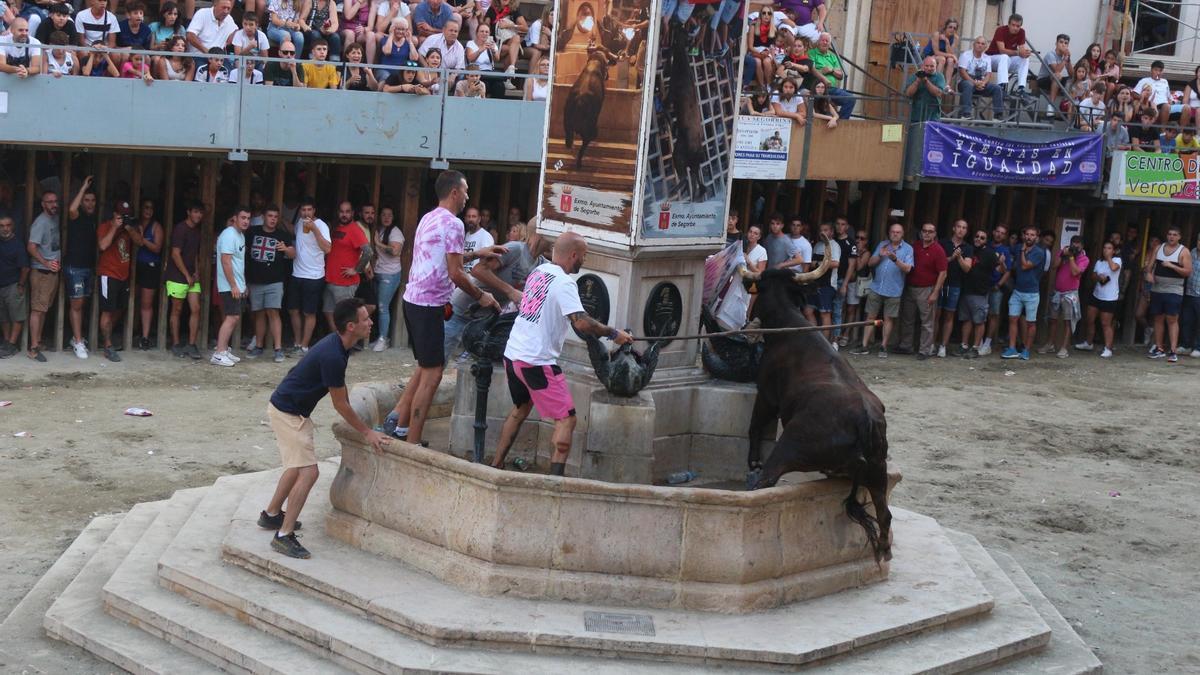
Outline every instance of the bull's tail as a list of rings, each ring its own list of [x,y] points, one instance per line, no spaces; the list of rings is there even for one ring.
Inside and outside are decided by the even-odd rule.
[[[848,517],[863,528],[872,551],[878,551],[878,526],[876,518],[867,511],[864,504],[858,501],[857,494],[864,475],[868,467],[867,460],[860,454],[851,461],[849,468],[852,484],[851,490],[848,496],[844,501],[844,506]]]

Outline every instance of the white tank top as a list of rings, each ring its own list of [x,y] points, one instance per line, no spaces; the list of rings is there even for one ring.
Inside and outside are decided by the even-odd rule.
[[[531,100],[542,100],[543,101],[547,99],[547,95],[549,88],[549,82],[535,79],[532,82]]]
[[[186,76],[186,70],[178,72],[173,69],[170,58],[166,58],[164,61],[165,68],[168,80],[183,81]]]

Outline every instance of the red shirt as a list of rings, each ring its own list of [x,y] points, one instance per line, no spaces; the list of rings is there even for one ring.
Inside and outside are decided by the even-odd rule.
[[[997,28],[994,34],[993,39],[985,53],[988,55],[997,55],[1002,53],[995,47],[995,43],[1002,43],[1006,49],[1015,50],[1021,45],[1027,43],[1026,34],[1023,28],[1019,30],[1016,34],[1011,33],[1008,26],[1004,25]]]
[[[123,227],[114,237],[109,247],[105,250],[100,252],[97,270],[99,275],[111,277],[120,281],[127,281],[130,276],[130,263],[132,255],[131,238]],[[113,227],[112,220],[101,223],[97,229],[97,242],[103,239]]]
[[[361,277],[357,274],[347,277],[342,275],[342,269],[347,268],[355,268],[360,258],[362,247],[369,245],[366,237],[357,223],[353,221],[344,225],[339,225],[332,230],[330,234],[332,248],[326,256],[325,265],[326,273],[325,278],[327,283],[340,286],[348,286],[358,284]]]
[[[922,288],[931,287],[936,283],[939,273],[946,272],[948,267],[946,254],[940,244],[935,242],[927,247],[919,240],[913,247],[914,251],[914,266],[907,276],[907,284],[911,287]]]

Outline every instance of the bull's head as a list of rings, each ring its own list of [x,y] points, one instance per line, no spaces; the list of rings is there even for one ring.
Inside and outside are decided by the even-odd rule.
[[[830,255],[826,254],[822,259],[817,268],[805,273],[790,271],[786,271],[794,282],[801,285],[814,282],[826,274],[833,263]],[[758,291],[758,284],[766,273],[751,273],[744,263],[737,266],[737,272],[742,279],[748,292],[755,295]],[[779,273],[768,274],[769,277],[778,278],[783,276],[784,271],[780,269]],[[823,237],[827,252],[830,246],[830,239]]]

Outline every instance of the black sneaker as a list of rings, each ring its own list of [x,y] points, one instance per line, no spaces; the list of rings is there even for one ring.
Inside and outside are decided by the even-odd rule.
[[[262,510],[257,523],[260,528],[264,529],[277,531],[283,524],[286,512],[282,511],[277,515],[272,517]],[[298,530],[302,529],[302,525],[300,521],[295,522],[294,530]]]
[[[176,344],[171,346],[171,353],[176,357],[182,358],[186,356],[186,348],[181,344]]]
[[[310,552],[299,543],[297,536],[293,533],[281,536],[277,533],[272,539],[271,545],[272,549],[287,556],[300,559],[307,559],[311,557]]]
[[[103,352],[104,356],[111,362],[120,362],[121,358],[113,347],[104,347]]]
[[[194,360],[199,360],[202,358],[199,351],[197,346],[194,344],[189,344],[186,348],[185,354]]]

